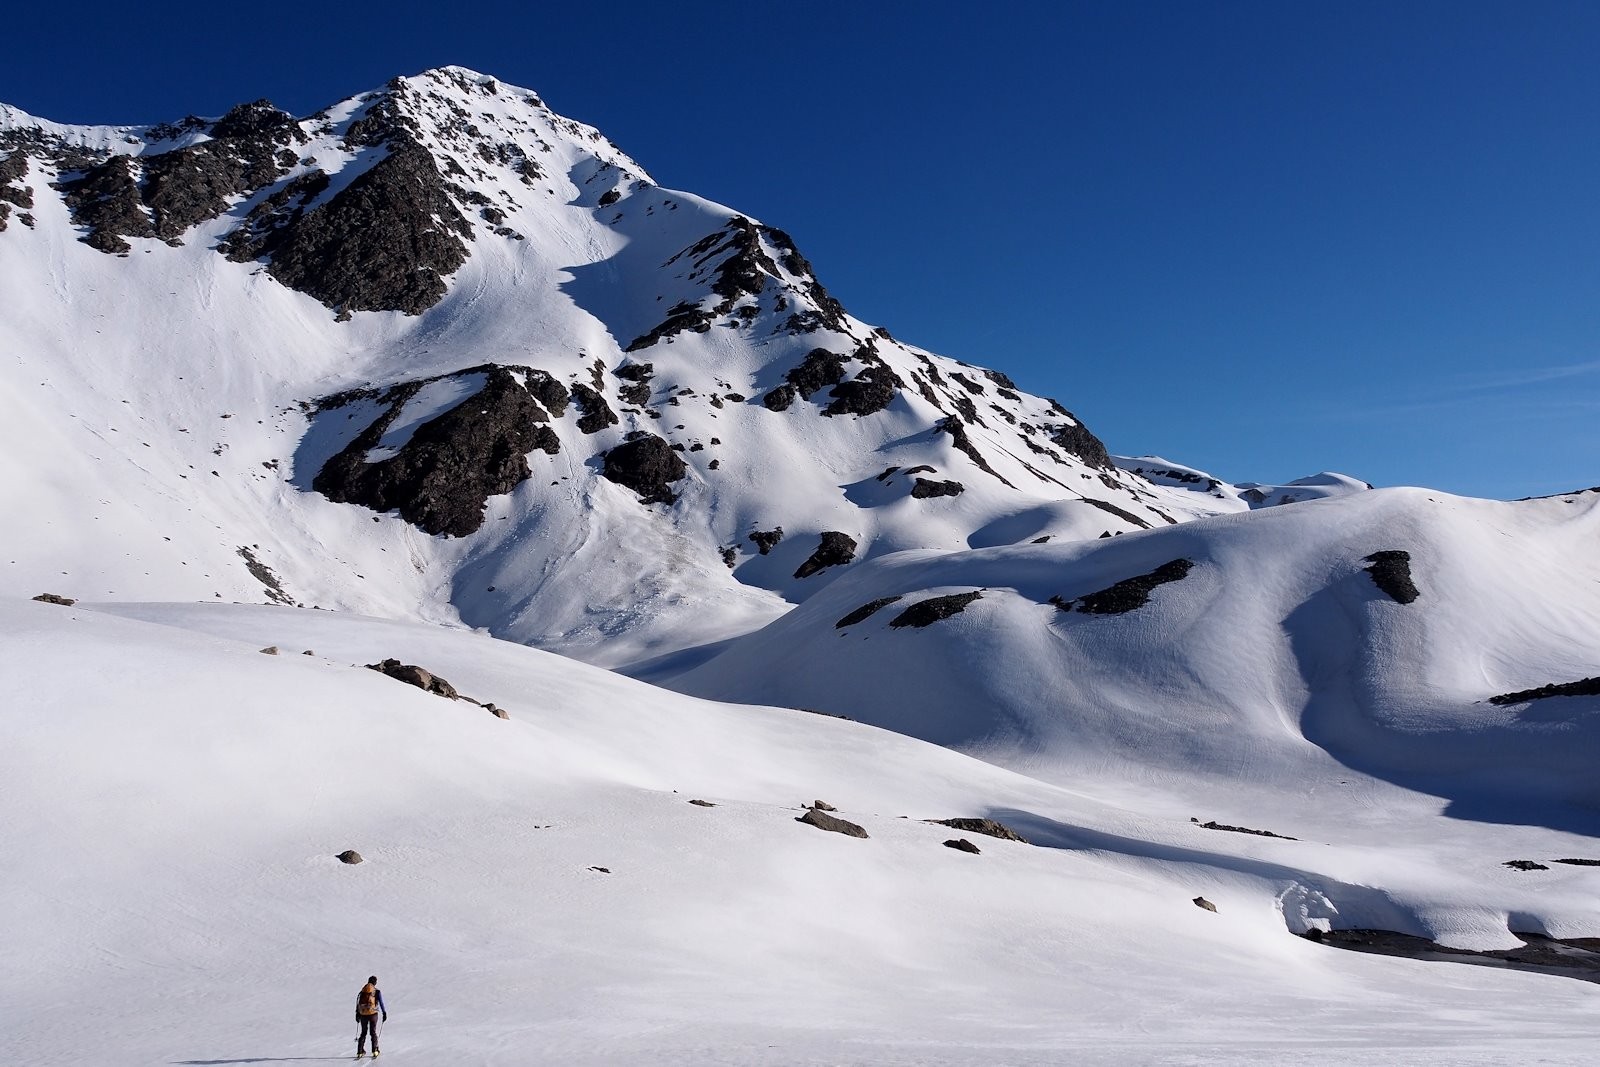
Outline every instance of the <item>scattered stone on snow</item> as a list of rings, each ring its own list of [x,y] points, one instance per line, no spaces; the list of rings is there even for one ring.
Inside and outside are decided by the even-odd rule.
[[[826,814],[821,810],[812,807],[802,816],[794,820],[823,830],[863,839],[869,836],[865,829],[857,824]]]
[[[346,850],[338,854],[336,858],[345,864],[350,865],[358,864],[364,861],[360,853],[352,849],[353,850]]]
[[[1410,553],[1403,550],[1383,550],[1365,557],[1364,561],[1370,564],[1366,569],[1379,589],[1400,604],[1410,604],[1419,598],[1420,594],[1413,581],[1410,568]]]
[[[1517,859],[1518,860],[1505,861],[1502,865],[1508,868],[1520,871],[1550,870],[1549,866],[1531,860],[1523,859]]]
[[[947,840],[943,843],[945,847],[976,855],[980,853],[980,848],[965,838]]]
[[[609,868],[598,866],[591,866],[586,869],[599,873],[608,874],[612,873]]]
[[[1585,866],[1595,866],[1600,867],[1600,859],[1576,858],[1560,858],[1553,862],[1570,865]]]
[[[69,607],[75,605],[76,599],[70,598],[47,592],[48,593],[42,593],[31,598],[34,601]]]
[[[913,604],[891,620],[890,626],[896,628],[908,626],[921,628],[960,613],[972,602],[983,597],[981,589],[970,592],[933,597]]]
[[[279,648],[276,646],[268,646],[258,650],[262,654],[277,656],[279,653]]]
[[[1191,901],[1198,907],[1214,913],[1218,911],[1216,905],[1202,896],[1198,896]]]
[[[483,705],[485,709],[498,718],[503,719],[509,719],[509,715],[507,711],[491,702]]]
[[[691,805],[708,808],[717,806],[714,802],[707,801],[702,799],[691,799],[687,802]]]

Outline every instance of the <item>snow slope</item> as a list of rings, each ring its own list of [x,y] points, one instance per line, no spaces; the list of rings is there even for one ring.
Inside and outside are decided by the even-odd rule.
[[[1353,773],[1352,785],[1386,810],[1409,805],[1411,817],[1380,828],[1355,819],[1325,840],[1277,841],[1195,828],[1151,792],[1144,806],[1122,807],[861,724],[781,709],[722,705],[670,694],[580,664],[469,633],[290,608],[135,605],[67,608],[8,600],[0,604],[0,674],[13,698],[0,722],[1,846],[7,859],[0,904],[17,922],[0,942],[1,1062],[34,1064],[256,1062],[349,1054],[354,989],[376,971],[391,1012],[384,1049],[407,1063],[897,1064],[1490,1062],[1580,1062],[1593,1046],[1595,986],[1565,978],[1339,952],[1291,935],[1321,917],[1502,944],[1508,922],[1592,933],[1595,873],[1570,867],[1530,876],[1497,865],[1509,850],[1560,855],[1593,844],[1565,833],[1460,822],[1425,813],[1423,798]],[[510,709],[509,722],[353,666],[388,656],[425,664],[468,693]],[[953,832],[918,819],[993,813],[1034,837],[1033,847],[978,836],[979,857],[940,847]],[[872,835],[859,841],[797,825],[798,806],[821,795]],[[1239,814],[1281,824],[1285,814],[1263,806]],[[353,846],[366,862],[341,866],[333,854]]]
[[[1492,696],[1600,674],[1594,637],[1600,633],[1600,492],[1509,503],[1458,498],[1423,489],[1385,489],[1084,543],[1013,546],[960,553],[904,553],[867,566],[765,628],[683,672],[665,662],[650,677],[688,692],[724,699],[760,699],[842,713],[1062,783],[1103,775],[1136,789],[1177,776],[1209,780],[1210,788],[1311,794],[1294,804],[1325,833],[1348,815],[1341,807],[1322,811],[1322,795],[1355,768],[1438,795],[1461,817],[1600,828],[1600,794],[1592,771],[1600,752],[1600,698],[1570,697],[1503,707],[1485,702]],[[1083,597],[1176,560],[1192,561],[1187,577],[1153,587],[1147,604],[1121,614],[1085,614]],[[1418,599],[1399,603],[1375,584],[1366,557],[1385,551],[1407,551]],[[892,625],[901,611],[922,599],[977,590],[983,594],[960,613],[924,628]],[[839,626],[856,608],[892,595],[904,598],[851,625]]]
[[[1021,392],[1006,377],[904,345],[839,308],[786,235],[695,195],[663,189],[595,130],[551,113],[534,94],[462,68],[439,68],[295,119],[262,103],[162,127],[71,127],[0,111],[0,163],[22,168],[0,199],[28,200],[0,233],[0,383],[7,409],[0,487],[20,518],[0,574],[0,589],[21,595],[53,587],[95,599],[275,600],[472,627],[604,664],[632,663],[739,635],[774,619],[860,561],[899,551],[1093,538],[1244,506],[1120,470],[1090,433],[1058,403]],[[525,387],[536,368],[571,399],[549,408],[545,448],[507,444],[513,426],[463,421],[527,468],[461,503],[479,526],[461,535],[326,497],[313,487],[329,461],[392,408],[386,390],[424,389],[362,457],[368,464],[396,456],[422,427],[479,403],[488,366],[509,367]],[[686,466],[659,504],[604,476],[605,456],[637,435],[659,437]],[[852,561],[795,577],[828,530],[856,543]],[[336,244],[304,248],[316,214],[362,257],[349,263]],[[437,292],[400,287],[385,264],[413,263],[404,277],[437,278]],[[463,471],[444,468],[439,492],[467,495]],[[779,530],[784,537],[762,552],[750,535]],[[406,194],[381,198],[396,172]]]

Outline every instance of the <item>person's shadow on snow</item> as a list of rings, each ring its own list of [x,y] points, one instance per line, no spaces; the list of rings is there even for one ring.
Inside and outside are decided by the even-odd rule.
[[[220,1067],[224,1065],[258,1064],[292,1062],[316,1062],[320,1061],[349,1060],[349,1056],[321,1056],[317,1057],[263,1057],[224,1059],[170,1061],[174,1064],[184,1067]]]

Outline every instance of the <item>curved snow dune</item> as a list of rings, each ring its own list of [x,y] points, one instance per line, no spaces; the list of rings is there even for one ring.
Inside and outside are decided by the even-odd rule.
[[[1600,493],[1512,503],[1464,499],[1419,489],[1392,489],[1186,523],[1182,526],[1080,544],[1016,546],[942,555],[906,553],[863,568],[781,619],[667,683],[680,690],[723,699],[765,699],[835,711],[966,751],[1054,780],[1182,777],[1295,790],[1305,781],[1340,777],[1345,765],[1451,798],[1464,816],[1594,827],[1600,792],[1592,771],[1600,751],[1600,700],[1571,697],[1503,708],[1485,702],[1492,695],[1600,674],[1600,540]],[[1121,615],[1059,611],[1049,598],[1074,600],[1181,558],[1194,563],[1187,577],[1154,588],[1146,605]],[[1418,600],[1400,604],[1376,586],[1366,556],[1396,550],[1408,552]],[[903,608],[934,595],[983,591],[962,613],[921,629],[890,625]],[[835,623],[871,600],[898,595],[901,600],[846,628]]]
[[[1511,922],[1565,936],[1596,932],[1591,871],[1560,868],[1538,886],[1490,864],[1441,872],[1413,842],[1374,849],[1213,833],[1157,810],[1129,811],[868,726],[782,709],[710,704],[475,634],[290,609],[119,604],[115,612],[0,601],[0,670],[10,699],[0,722],[1,907],[13,920],[0,944],[1,1062],[27,1064],[181,1062],[325,1056],[348,1052],[351,995],[365,974],[379,974],[392,1012],[384,1047],[414,1063],[841,1064],[1130,1062],[1182,1056],[1189,1062],[1396,1060],[1444,1049],[1453,1062],[1492,1062],[1515,1051],[1558,1060],[1587,1054],[1593,987],[1564,979],[1337,953],[1290,935],[1312,924],[1385,925],[1486,946],[1505,943]],[[919,818],[1004,812],[1051,848],[980,839],[981,857],[939,847],[953,833]],[[386,655],[434,668],[464,692],[510,709],[508,722],[354,666]],[[796,825],[797,804],[821,794],[873,835],[862,842]],[[1545,832],[1538,849],[1579,849],[1575,839]],[[365,855],[357,867],[333,859],[348,847]],[[1219,905],[1215,915],[1189,903],[1199,893]]]

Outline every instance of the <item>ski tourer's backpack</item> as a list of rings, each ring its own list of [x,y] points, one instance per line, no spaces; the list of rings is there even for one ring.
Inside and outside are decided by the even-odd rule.
[[[358,1014],[370,1015],[377,1013],[376,1000],[376,990],[373,985],[368,984],[363,986],[358,996],[357,1010]]]

